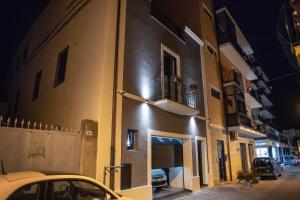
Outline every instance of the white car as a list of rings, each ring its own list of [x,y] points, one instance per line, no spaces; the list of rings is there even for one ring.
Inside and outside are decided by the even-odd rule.
[[[52,173],[33,172],[29,171],[30,172],[21,172],[9,173],[5,175],[0,175],[0,200],[129,200],[129,198],[122,197],[102,184],[91,178],[85,176],[72,174]]]

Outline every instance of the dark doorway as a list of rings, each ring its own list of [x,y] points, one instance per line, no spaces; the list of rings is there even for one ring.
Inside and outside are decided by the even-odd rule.
[[[224,142],[218,140],[217,143],[218,158],[219,164],[219,174],[220,182],[223,182],[227,180],[226,169],[226,162],[224,146]]]
[[[240,152],[241,158],[242,170],[243,172],[247,172],[248,170],[248,161],[247,157],[246,144],[244,143],[240,143]]]
[[[198,139],[197,143],[198,147],[198,166],[200,181],[200,187],[208,186],[205,184],[204,183],[204,162],[203,162],[204,160],[202,152],[203,145],[203,141],[199,141]]]
[[[163,51],[163,62],[164,78],[165,92],[165,96],[170,99],[175,101],[180,102],[182,101],[182,84],[180,79],[179,78],[177,62],[177,58],[173,55],[166,51]]]

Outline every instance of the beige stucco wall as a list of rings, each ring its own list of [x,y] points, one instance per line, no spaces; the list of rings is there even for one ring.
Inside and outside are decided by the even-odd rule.
[[[255,145],[253,140],[251,139],[239,137],[239,139],[234,141],[231,141],[230,144],[230,154],[231,158],[232,176],[232,180],[233,182],[237,182],[237,173],[242,170],[241,158],[240,149],[240,143],[242,143],[246,144],[246,149],[248,166],[248,170],[251,171],[252,161],[250,161],[249,150],[249,144],[252,144],[253,159],[254,158],[256,157],[255,152]]]
[[[204,46],[204,59],[206,70],[206,75],[205,73],[206,78],[208,110],[208,114],[211,124],[219,125],[220,126],[224,126],[224,114],[223,101],[219,100],[214,97],[210,95],[210,90],[211,86],[215,87],[222,92],[222,84],[220,71],[219,60],[214,57],[207,51],[206,46]],[[201,4],[201,10],[202,8],[201,16],[202,38],[204,42],[210,44],[218,53],[218,47],[216,33],[215,22],[210,19],[204,11],[204,4],[212,13],[214,12],[213,3],[211,0],[203,0]]]
[[[21,65],[20,70],[15,72],[13,78],[10,83],[10,90],[9,101],[14,105],[15,97],[18,89],[21,90],[19,109],[16,116],[28,120],[51,124],[57,124],[65,128],[80,130],[81,120],[86,119],[94,120],[98,122],[99,147],[98,152],[97,178],[101,181],[103,180],[103,170],[104,166],[109,166],[109,153],[111,125],[112,96],[113,92],[112,88],[114,64],[115,28],[117,5],[117,0],[102,0],[82,1],[82,8],[78,10],[74,6],[68,7],[68,1],[63,1],[55,0],[50,2],[39,18],[28,33],[14,58],[13,67],[16,61],[25,45],[29,44],[29,59],[26,63]],[[69,50],[65,81],[59,85],[53,88],[57,62],[57,57],[60,51],[69,45]],[[43,70],[41,85],[38,99],[32,102],[32,96],[36,72]],[[50,32],[54,30],[57,25],[61,28],[47,43],[42,43]],[[67,17],[73,8],[76,17],[72,18]],[[43,44],[42,48],[38,51],[35,50],[39,44]],[[66,22],[61,25],[61,21]]]

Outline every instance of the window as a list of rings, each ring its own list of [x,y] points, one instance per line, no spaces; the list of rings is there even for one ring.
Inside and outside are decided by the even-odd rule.
[[[18,109],[20,98],[20,90],[18,90],[16,95],[14,107],[14,113],[15,115],[18,111]]]
[[[65,74],[66,70],[68,55],[68,47],[59,53],[58,58],[56,72],[54,84],[54,87],[64,82],[65,78]]]
[[[33,101],[37,99],[38,98],[39,92],[41,81],[42,75],[42,71],[40,71],[36,74],[35,79],[35,81],[34,86],[32,99]]]
[[[24,61],[26,60],[28,55],[27,56],[28,52],[28,45],[24,47],[23,54],[22,62],[26,62]]]
[[[221,100],[221,92],[217,89],[211,87],[211,96],[212,96],[220,100]]]
[[[218,54],[216,50],[208,43],[206,41],[206,48],[209,53],[216,59],[218,59]]]
[[[114,200],[118,199],[104,189],[98,186],[88,182],[79,180],[59,180],[61,181],[50,182],[48,185],[48,190],[47,199],[56,200],[71,200],[75,199],[86,200],[104,200],[109,199]]]
[[[127,150],[136,150],[137,148],[137,130],[129,129],[127,133]]]
[[[24,186],[19,189],[11,195],[8,199],[9,200],[18,200],[22,199],[31,200],[40,200],[45,199],[45,184],[43,183],[34,183],[36,184],[28,185]]]

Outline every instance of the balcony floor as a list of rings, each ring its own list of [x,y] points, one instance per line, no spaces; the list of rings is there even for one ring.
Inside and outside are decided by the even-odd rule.
[[[174,113],[180,115],[193,116],[198,114],[201,112],[198,110],[193,108],[182,104],[171,100],[169,99],[162,99],[164,100],[159,100],[154,102],[153,104],[163,110]]]

